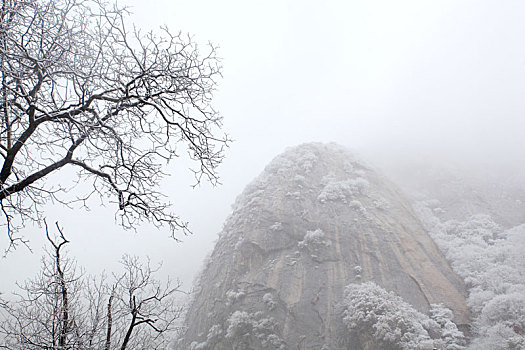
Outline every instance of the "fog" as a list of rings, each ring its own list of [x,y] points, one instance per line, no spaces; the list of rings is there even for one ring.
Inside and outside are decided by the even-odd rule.
[[[236,197],[272,158],[290,146],[312,141],[335,142],[345,146],[379,167],[413,162],[451,162],[481,172],[493,172],[504,177],[517,175],[525,163],[525,50],[523,43],[525,3],[521,1],[326,1],[322,3],[302,0],[228,1],[197,0],[191,1],[155,0],[146,2],[133,0],[120,3],[129,6],[136,26],[146,31],[164,24],[174,31],[190,32],[203,46],[208,41],[218,44],[224,70],[213,104],[224,117],[224,129],[234,140],[219,171],[222,184],[215,188],[206,183],[194,189],[188,162],[184,157],[169,164],[165,170],[170,174],[162,187],[175,212],[189,223],[194,235],[180,237],[181,243],[172,240],[167,229],[158,230],[146,225],[137,228],[137,232],[123,231],[115,222],[115,208],[92,206],[90,211],[76,210],[50,205],[46,214],[49,223],[59,221],[71,242],[69,251],[89,273],[114,270],[122,253],[148,256],[156,263],[163,262],[163,274],[181,278],[188,290],[205,256],[209,252]],[[29,227],[23,232],[33,251],[21,247],[0,260],[1,290],[7,293],[13,289],[15,281],[29,277],[37,271],[44,241],[44,228]],[[67,172],[60,172],[58,179],[67,178]],[[7,239],[2,235],[0,242],[5,248]]]

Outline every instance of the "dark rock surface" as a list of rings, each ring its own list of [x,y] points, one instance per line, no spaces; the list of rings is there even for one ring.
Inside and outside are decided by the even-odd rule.
[[[394,185],[337,145],[306,144],[288,150],[273,160],[261,175],[250,184],[239,198],[203,271],[185,323],[187,328],[176,349],[193,349],[374,349],[373,344],[360,344],[358,339],[353,339],[342,323],[341,304],[345,285],[361,281],[372,281],[402,297],[420,311],[427,313],[430,303],[442,303],[455,312],[455,323],[466,325],[469,321],[463,282],[451,269],[421,225],[408,202]]]

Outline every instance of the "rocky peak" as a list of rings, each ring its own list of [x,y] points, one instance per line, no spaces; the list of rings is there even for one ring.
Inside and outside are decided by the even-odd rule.
[[[455,323],[467,325],[469,317],[463,283],[453,272],[423,228],[409,204],[395,186],[343,148],[332,144],[306,144],[292,148],[275,158],[238,198],[199,280],[197,291],[187,316],[185,333],[178,343],[179,349],[373,349],[374,345],[352,334],[344,324],[342,304],[346,285],[370,281],[399,296],[421,313],[428,313],[432,304],[443,304],[454,312]]]

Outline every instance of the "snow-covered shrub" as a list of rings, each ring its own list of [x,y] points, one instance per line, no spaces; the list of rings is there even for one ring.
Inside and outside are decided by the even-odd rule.
[[[285,195],[285,197],[293,199],[300,199],[301,195],[300,191],[296,191],[292,192],[287,192]]]
[[[263,196],[264,192],[264,190],[260,189],[261,190],[257,190],[246,193],[244,199],[244,207],[251,208],[260,206],[260,205],[262,201],[261,197]]]
[[[387,210],[389,207],[388,202],[383,198],[378,198],[373,201],[373,203],[374,207],[380,210]]]
[[[274,297],[271,293],[267,293],[263,295],[263,301],[270,311],[274,309],[277,303],[274,298]]]
[[[339,181],[332,179],[328,178],[324,178],[322,182],[326,182],[326,183],[318,196],[318,200],[322,203],[330,201],[340,201],[346,203],[347,199],[355,196],[359,194],[364,195],[368,195],[369,182],[365,179],[360,177],[355,179],[350,179]]]
[[[465,349],[464,345],[466,344],[465,338],[462,332],[457,328],[456,324],[452,321],[453,315],[452,311],[441,304],[431,304],[430,315],[431,320],[435,321],[440,327],[439,332],[440,336],[444,349],[451,350],[456,350]]]
[[[312,251],[316,250],[323,246],[330,246],[331,242],[327,239],[324,232],[320,229],[317,229],[313,231],[307,231],[302,241],[299,242],[298,245],[301,248],[305,248]]]
[[[469,289],[468,305],[474,313],[473,322],[475,337],[468,348],[474,350],[493,349],[525,349],[525,283],[525,236],[525,224],[504,231],[487,215],[475,215],[464,221],[450,220],[442,223],[434,214],[430,207],[438,204],[426,202],[415,206],[429,233],[450,262],[452,267],[465,281]]]
[[[280,155],[271,162],[265,169],[269,174],[275,174],[279,176],[281,176],[285,175],[289,173],[293,170],[294,164],[294,162],[287,158],[283,155]]]
[[[325,186],[330,183],[338,181],[336,176],[335,173],[331,172],[322,177],[320,183],[323,186]]]
[[[350,187],[347,181],[339,181],[335,182],[331,182],[326,184],[318,196],[318,200],[323,203],[329,201],[341,201],[346,202],[347,196],[351,196],[352,192]]]
[[[362,215],[366,216],[367,212],[365,207],[364,207],[360,201],[356,200],[352,200],[349,204],[350,207]]]
[[[350,180],[351,182],[352,189],[356,192],[363,195],[368,195],[369,188],[370,186],[369,181],[362,177],[357,177],[356,179],[352,180]]]
[[[492,326],[484,328],[484,332],[479,334],[479,336],[474,339],[470,345],[469,349],[476,350],[521,350],[525,349],[525,341],[523,335],[518,333],[510,327],[500,323],[498,323]]]
[[[237,339],[243,339],[250,342],[257,342],[264,348],[268,349],[285,350],[287,346],[278,334],[278,326],[273,318],[265,318],[261,312],[251,313],[243,311],[234,311],[227,320],[228,326],[226,334],[226,338],[234,340]]]
[[[472,239],[479,238],[486,242],[490,243],[493,239],[497,238],[497,234],[501,232],[500,226],[492,220],[490,216],[482,214],[472,215],[467,221],[461,221],[451,220],[445,223],[445,228],[449,235],[466,239]]]
[[[346,161],[344,165],[344,169],[345,173],[347,173],[349,175],[353,173],[354,169],[354,168],[353,164],[349,161]]]
[[[521,332],[525,332],[525,290],[523,284],[520,290],[512,293],[499,294],[490,299],[484,306],[480,314],[478,322],[482,325],[495,324],[502,324],[512,328]]]
[[[231,290],[230,290],[226,292],[226,295],[228,304],[233,304],[238,300],[239,300],[245,296],[246,294],[244,290],[235,291]]]
[[[365,334],[376,341],[389,345],[395,345],[404,350],[422,349],[435,343],[447,343],[446,349],[463,349],[460,344],[463,335],[459,332],[448,331],[454,328],[449,324],[450,318],[443,320],[449,314],[439,313],[442,322],[446,329],[442,332],[440,331],[443,327],[436,321],[419,312],[401,298],[392,292],[387,291],[372,282],[367,282],[360,284],[351,284],[346,287],[343,303],[343,321],[350,331],[354,331],[360,334]],[[430,329],[439,333],[437,339],[432,339],[429,333]],[[446,332],[447,340],[442,339]]]
[[[202,342],[198,342],[194,341],[190,344],[190,350],[206,350],[213,349],[214,345],[223,335],[223,331],[221,326],[217,324],[212,326],[208,332],[207,336],[206,341]]]
[[[372,282],[360,284],[351,284],[346,287],[344,301],[344,314],[343,321],[349,330],[361,332],[369,332],[373,339],[377,341],[381,341],[387,344],[398,345],[407,350],[416,348],[421,341],[430,339],[428,333],[423,327],[421,323],[425,320],[425,316],[412,308],[409,304],[393,293],[385,290]]]
[[[242,311],[236,311],[232,313],[228,319],[228,326],[226,334],[226,338],[237,338],[250,335],[253,327],[253,321],[251,316],[248,312]]]
[[[301,166],[302,170],[306,173],[310,173],[313,168],[317,160],[317,156],[314,153],[310,152],[305,152],[298,160],[298,162]]]
[[[239,250],[241,247],[244,241],[244,237],[240,236],[239,237],[234,246],[234,250]]]

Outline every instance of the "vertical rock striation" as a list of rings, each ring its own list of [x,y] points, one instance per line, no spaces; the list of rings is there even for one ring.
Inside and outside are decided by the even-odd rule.
[[[341,307],[345,286],[351,283],[371,281],[400,296],[422,313],[428,312],[430,304],[441,303],[454,311],[456,324],[468,324],[469,315],[465,300],[463,282],[453,272],[421,225],[410,205],[393,185],[338,145],[306,144],[288,150],[273,160],[259,177],[250,184],[239,198],[202,273],[196,293],[186,318],[186,330],[178,344],[178,349],[243,349],[374,349],[374,345],[360,343],[359,339],[353,339],[343,324]]]

